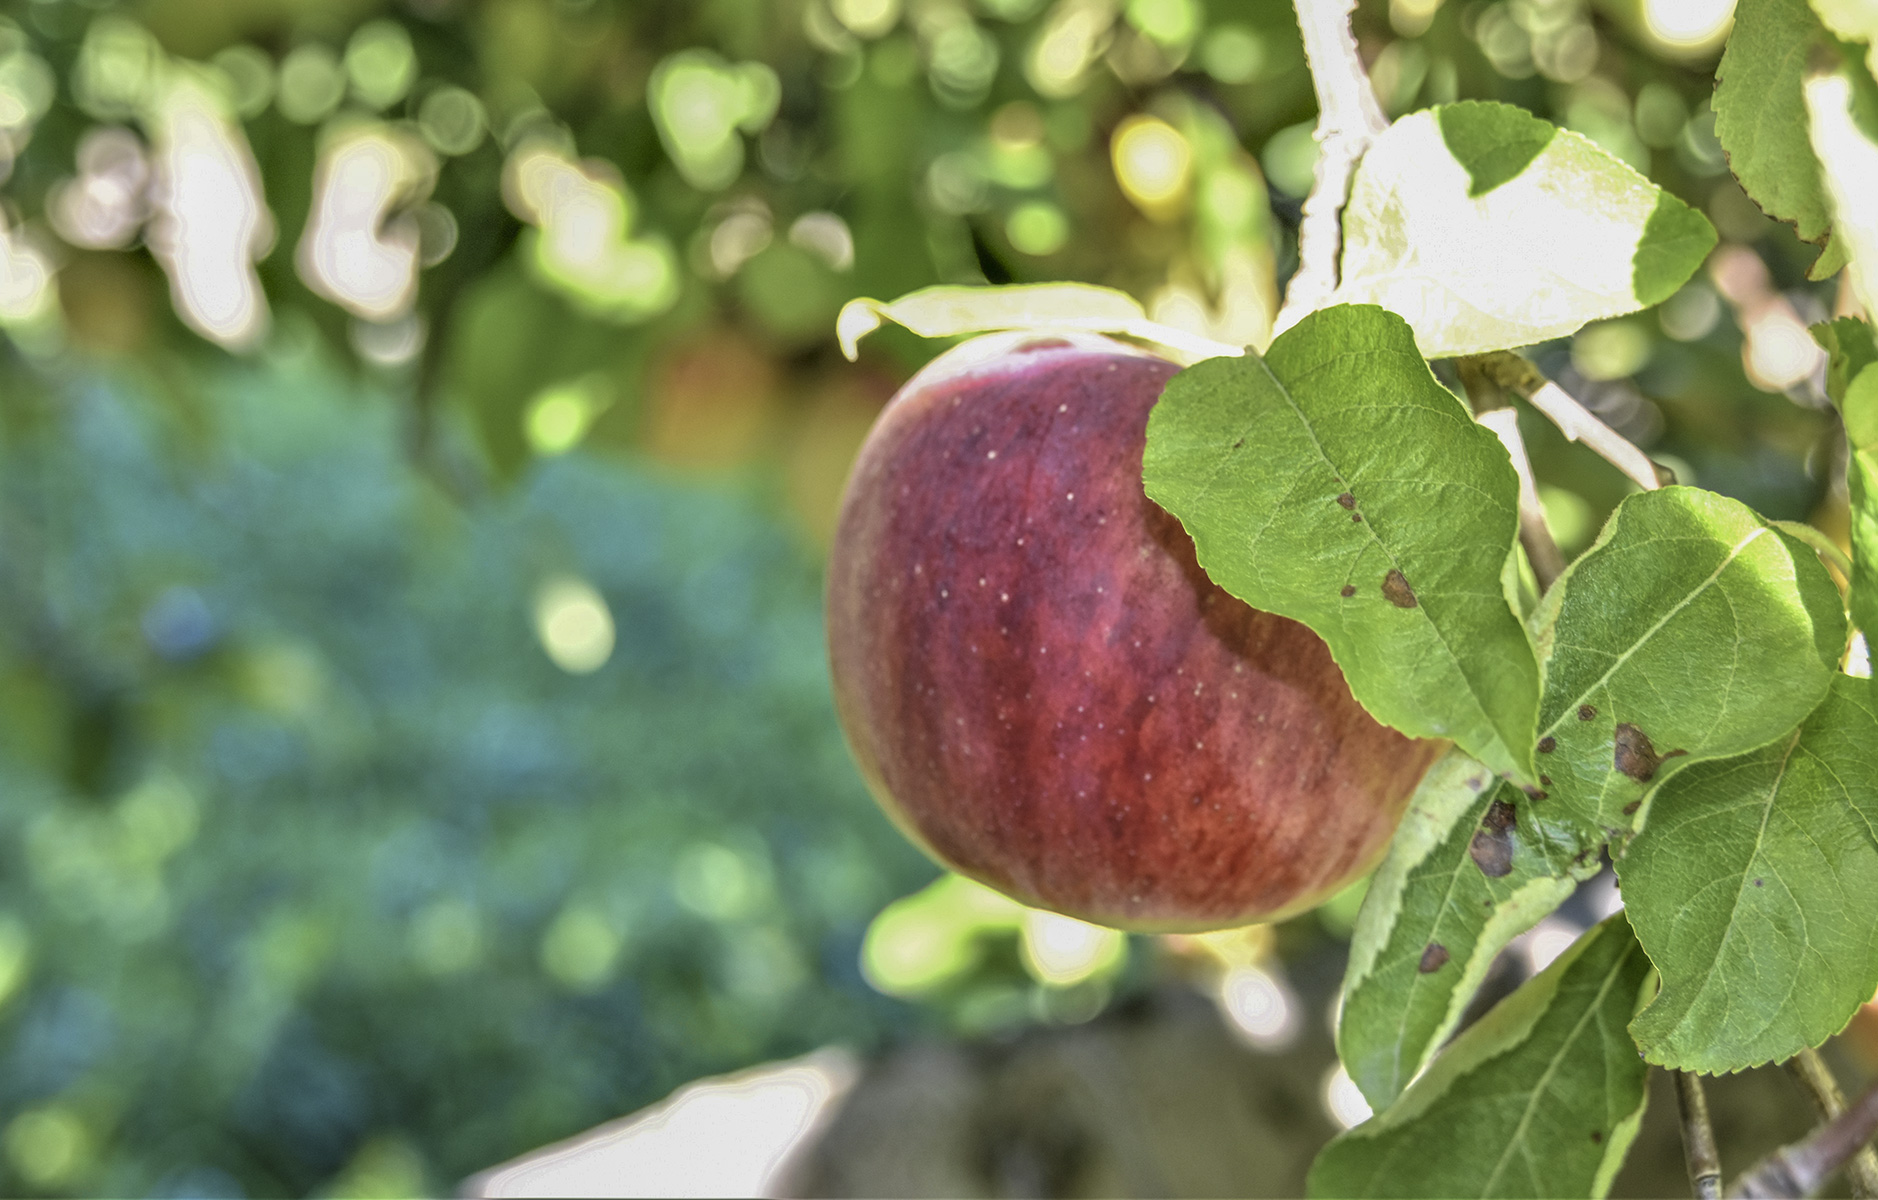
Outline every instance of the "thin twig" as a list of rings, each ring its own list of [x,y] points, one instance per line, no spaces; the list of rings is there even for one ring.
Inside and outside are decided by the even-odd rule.
[[[1817,1051],[1809,1048],[1783,1064],[1809,1095],[1821,1120],[1829,1121],[1837,1117],[1845,1108],[1844,1097],[1838,1082]],[[1846,1165],[1846,1176],[1854,1197],[1864,1200],[1878,1196],[1878,1154],[1869,1146],[1856,1153]]]
[[[1687,1168],[1696,1200],[1719,1200],[1721,1193],[1721,1171],[1715,1138],[1704,1091],[1699,1078],[1695,1074],[1678,1070],[1671,1072],[1677,1088]]]
[[[1320,146],[1311,190],[1303,205],[1299,231],[1299,267],[1290,282],[1273,330],[1280,333],[1325,304],[1337,288],[1341,235],[1340,220],[1358,162],[1371,142],[1388,124],[1360,59],[1349,18],[1356,0],[1293,0],[1318,103],[1319,117],[1313,136]]]
[[[1519,535],[1532,567],[1541,594],[1549,590],[1566,566],[1564,557],[1547,524],[1527,452],[1518,428],[1517,412],[1513,408],[1503,407],[1480,413],[1476,420],[1495,433],[1509,452],[1519,481]]]
[[[1657,466],[1633,443],[1609,427],[1524,358],[1507,350],[1478,356],[1479,369],[1500,384],[1515,391],[1558,426],[1569,441],[1580,441],[1611,463],[1645,491],[1661,487],[1663,480]]]
[[[1878,1134],[1878,1084],[1874,1086],[1841,1114],[1800,1142],[1776,1151],[1739,1178],[1727,1195],[1744,1200],[1767,1198],[1811,1196],[1837,1170],[1846,1164]]]

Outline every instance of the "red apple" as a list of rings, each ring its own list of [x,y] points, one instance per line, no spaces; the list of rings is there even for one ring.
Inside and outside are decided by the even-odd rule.
[[[1443,745],[1409,739],[1375,722],[1355,701],[1324,643],[1301,623],[1252,609],[1210,583],[1180,523],[1145,497],[1141,480],[1146,420],[1175,364],[1100,337],[995,335],[961,345],[918,373],[887,406],[862,448],[847,488],[828,566],[827,620],[836,707],[868,786],[897,825],[943,864],[1027,903],[1104,924],[1143,930],[1187,931],[1244,924],[1308,909],[1361,875],[1382,853],[1416,784]]]

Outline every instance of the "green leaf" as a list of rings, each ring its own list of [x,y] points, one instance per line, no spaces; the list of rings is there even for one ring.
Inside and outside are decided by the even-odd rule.
[[[1506,598],[1517,531],[1517,481],[1504,446],[1434,379],[1401,318],[1373,306],[1338,306],[1313,313],[1276,340],[1263,360],[1255,354],[1204,361],[1172,378],[1149,419],[1144,474],[1148,495],[1181,520],[1194,539],[1200,562],[1215,581],[1250,605],[1302,621],[1327,641],[1357,698],[1378,719],[1412,736],[1449,738],[1496,770],[1529,778],[1539,675],[1531,641]]]
[[[1618,865],[1631,922],[1662,977],[1662,992],[1633,1022],[1632,1031],[1649,1060],[1687,1070],[1723,1073],[1790,1056],[1837,1033],[1878,986],[1878,700],[1863,681],[1840,675],[1827,699],[1796,733],[1760,751],[1691,768],[1663,785],[1652,802],[1649,821]]]
[[[1321,1152],[1309,1175],[1309,1195],[1342,1197],[1604,1196],[1638,1130],[1646,1101],[1646,1069],[1625,1029],[1649,980],[1649,963],[1620,913],[1588,932],[1561,957],[1455,1039],[1389,1110],[1335,1139]]]
[[[1538,761],[1547,800],[1572,818],[1614,832],[1628,829],[1648,790],[1692,762],[1740,754],[1790,733],[1823,698],[1845,645],[1846,627],[1838,590],[1812,550],[1771,526],[1739,502],[1699,488],[1671,487],[1629,496],[1617,509],[1594,547],[1573,564],[1536,615],[1546,662]]]
[[[1444,143],[1456,161],[1468,172],[1470,179],[1469,196],[1478,197],[1515,178],[1543,151],[1557,133],[1559,128],[1511,105],[1475,101],[1445,105],[1436,110]]]
[[[1811,55],[1825,42],[1825,31],[1805,0],[1758,0],[1739,6],[1726,49],[1717,70],[1718,82],[1713,102],[1717,136],[1728,155],[1730,167],[1748,194],[1772,217],[1794,223],[1801,239],[1818,243],[1826,236],[1831,220],[1816,158],[1808,141],[1808,116],[1802,88]]]
[[[1380,304],[1408,319],[1424,357],[1462,355],[1525,345],[1574,332],[1589,321],[1634,312],[1669,295],[1692,275],[1716,240],[1707,220],[1581,135],[1554,127],[1512,106],[1489,102],[1463,102],[1405,116],[1377,138],[1358,167],[1344,219],[1344,252],[1337,301]]]
[[[1345,1068],[1376,1111],[1386,1108],[1452,1033],[1499,950],[1570,896],[1578,882],[1600,870],[1598,833],[1541,818],[1518,789],[1494,778],[1484,765],[1455,750],[1429,770],[1412,800],[1384,861],[1372,878],[1354,931],[1339,1016],[1337,1044]]]

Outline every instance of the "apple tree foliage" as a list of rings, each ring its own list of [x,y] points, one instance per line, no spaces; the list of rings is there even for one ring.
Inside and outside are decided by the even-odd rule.
[[[1457,749],[1425,782],[1359,916],[1338,1035],[1340,1054],[1378,1116],[1332,1143],[1317,1162],[1312,1188],[1331,1195],[1603,1193],[1639,1123],[1646,1062],[1714,1074],[1787,1058],[1838,1033],[1878,983],[1878,690],[1841,671],[1851,620],[1875,629],[1878,496],[1872,489],[1878,389],[1869,324],[1849,318],[1819,329],[1850,442],[1855,537],[1850,597],[1844,598],[1814,549],[1738,502],[1685,486],[1638,493],[1620,503],[1596,541],[1527,613],[1509,582],[1516,483],[1501,461],[1469,469],[1480,445],[1451,395],[1447,423],[1409,420],[1437,390],[1421,358],[1509,349],[1665,299],[1695,269],[1714,241],[1705,221],[1591,146],[1503,105],[1456,104],[1397,120],[1361,161],[1346,214],[1341,300],[1383,305],[1323,310],[1280,335],[1264,355],[1194,367],[1171,382],[1150,429],[1146,488],[1194,531],[1203,564],[1223,587],[1311,624],[1331,644],[1356,693],[1382,719],[1418,735],[1437,722]],[[1749,195],[1845,260],[1869,313],[1877,205],[1853,183],[1878,149],[1869,29],[1836,25],[1831,5],[1745,2],[1719,73],[1717,131]],[[1456,1039],[1448,1040],[1493,955],[1597,869],[1601,853],[1614,860],[1627,907]],[[1376,543],[1371,555],[1331,559],[1327,548],[1349,541],[1346,515],[1297,478],[1307,457],[1345,467]],[[1268,460],[1272,439],[1239,438],[1278,411],[1307,425],[1329,389],[1358,417]],[[1472,635],[1414,639],[1397,607],[1409,593],[1437,632],[1441,606],[1471,605]],[[1358,593],[1340,607],[1326,567],[1347,569]],[[1437,669],[1452,661],[1489,686],[1457,687]],[[1398,650],[1416,669],[1360,649],[1367,642]],[[1484,636],[1487,621],[1518,626],[1512,639]],[[1454,715],[1490,696],[1479,721]],[[1455,587],[1458,563],[1473,569],[1472,587]]]
[[[1709,490],[1677,485],[1628,495],[1592,543],[1540,597],[1519,541],[1519,482],[1507,452],[1428,362],[1516,349],[1665,301],[1693,275],[1717,243],[1709,221],[1586,138],[1505,103],[1458,101],[1398,118],[1363,153],[1343,216],[1342,278],[1332,301],[1257,350],[1209,356],[1170,334],[1163,343],[1193,363],[1170,382],[1150,421],[1143,475],[1147,494],[1183,521],[1211,578],[1247,603],[1303,621],[1327,641],[1359,700],[1385,724],[1455,746],[1424,780],[1361,908],[1343,991],[1337,1049],[1375,1115],[1323,1151],[1310,1183],[1322,1195],[1602,1195],[1641,1123],[1648,1064],[1718,1074],[1786,1059],[1837,1034],[1878,986],[1878,688],[1845,672],[1854,631],[1878,632],[1878,348],[1867,320],[1847,317],[1815,328],[1848,442],[1853,556],[1846,563],[1811,534]],[[1741,185],[1763,208],[1825,247],[1814,275],[1843,270],[1867,314],[1878,297],[1877,31],[1862,8],[1820,0],[1744,0],[1718,74],[1715,127]],[[1627,907],[1455,1037],[1498,951],[1561,904],[1609,858]],[[961,295],[929,293],[851,312],[855,332],[889,318],[925,334],[1010,326],[1011,314]],[[1035,324],[1155,337],[1120,296],[1075,290],[1006,297]],[[1821,553],[1850,576],[1843,593]]]

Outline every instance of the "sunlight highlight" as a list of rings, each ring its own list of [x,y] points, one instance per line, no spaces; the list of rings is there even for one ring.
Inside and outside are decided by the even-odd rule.
[[[419,223],[409,210],[430,192],[437,170],[435,159],[420,141],[377,124],[359,127],[334,138],[323,150],[315,170],[312,207],[295,261],[300,275],[309,288],[360,318],[381,323],[394,321],[408,312],[416,297],[421,236]]]
[[[150,194],[153,216],[146,234],[150,249],[170,278],[173,304],[182,320],[201,335],[233,351],[251,348],[266,334],[270,313],[253,264],[272,245],[275,224],[262,199],[260,174],[247,141],[217,94],[197,79],[180,74],[144,120],[154,144],[154,176]]]
[[[1120,963],[1126,953],[1126,937],[1121,932],[1043,910],[1025,910],[1021,931],[1022,956],[1026,968],[1038,982],[1057,987],[1070,986],[1112,969]]]

